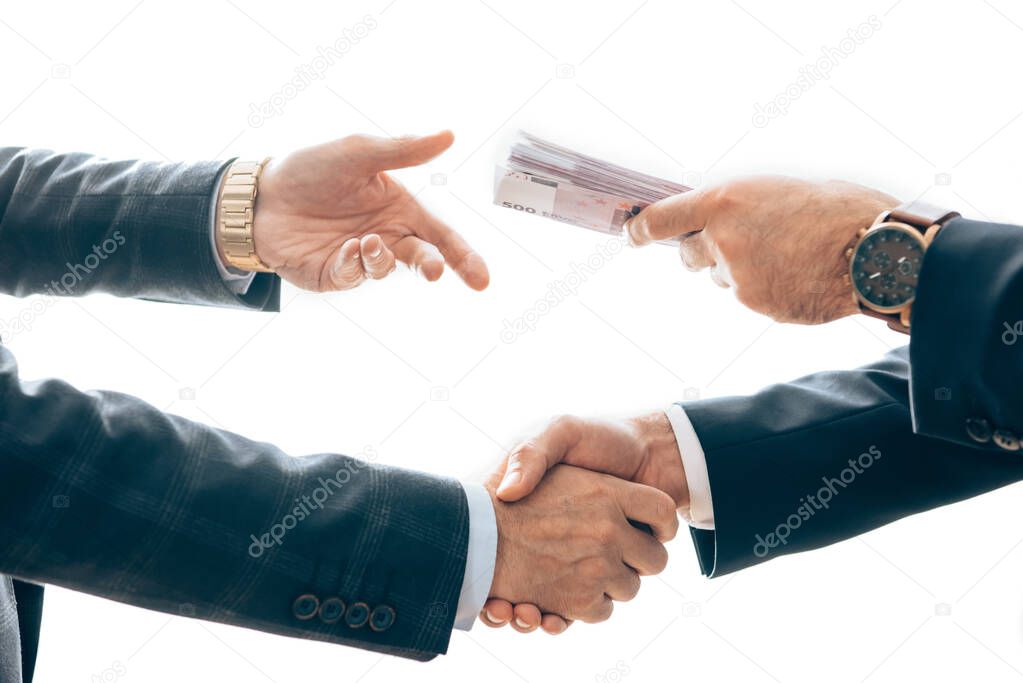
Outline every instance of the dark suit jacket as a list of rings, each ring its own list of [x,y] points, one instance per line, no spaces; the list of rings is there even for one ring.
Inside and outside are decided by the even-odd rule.
[[[446,651],[463,576],[468,528],[466,499],[458,482],[327,454],[293,459],[272,446],[165,414],[130,396],[100,392],[81,393],[61,381],[21,382],[13,354],[0,345],[0,682],[30,680],[38,639],[43,584],[54,584],[147,608],[298,637],[334,642],[424,660]],[[83,155],[0,148],[0,292],[17,295],[107,293],[167,301],[277,310],[280,284],[276,277],[259,275],[246,296],[239,298],[221,282],[210,244],[211,201],[224,163],[176,164],[106,161]],[[264,533],[286,531],[279,544]],[[308,501],[328,491],[321,508]]]
[[[781,555],[821,547],[921,511],[958,501],[1023,479],[1023,451],[1018,440],[1023,433],[1023,335],[1016,343],[1006,330],[1023,318],[1023,228],[957,219],[941,230],[923,261],[913,312],[910,345],[869,366],[854,371],[821,373],[764,390],[753,396],[692,402],[683,405],[705,450],[714,512],[715,530],[691,530],[703,573],[716,577]]]

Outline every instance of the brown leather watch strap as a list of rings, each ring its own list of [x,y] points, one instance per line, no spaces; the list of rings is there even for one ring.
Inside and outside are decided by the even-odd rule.
[[[909,334],[909,328],[901,323],[899,316],[895,316],[891,314],[881,313],[861,304],[860,307],[860,312],[870,317],[885,321],[890,329],[905,334]]]
[[[941,225],[951,219],[960,215],[958,212],[952,211],[920,201],[906,202],[888,213],[886,220],[906,223],[924,231],[932,225]]]

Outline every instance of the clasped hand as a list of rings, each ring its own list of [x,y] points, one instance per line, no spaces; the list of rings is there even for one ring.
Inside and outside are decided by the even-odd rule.
[[[565,417],[556,419],[537,436],[520,444],[502,463],[486,484],[494,500],[499,532],[497,559],[491,595],[480,616],[490,626],[510,625],[524,633],[540,627],[552,634],[561,633],[575,618],[592,623],[609,618],[615,601],[627,601],[639,592],[640,576],[660,573],[667,563],[667,553],[662,544],[674,538],[678,528],[677,506],[688,504],[688,493],[678,447],[665,414],[658,414],[629,420],[604,421]],[[649,533],[631,525],[629,520],[649,526]]]

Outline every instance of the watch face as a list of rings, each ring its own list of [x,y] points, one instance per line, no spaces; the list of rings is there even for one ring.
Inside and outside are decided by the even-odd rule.
[[[899,223],[887,223],[870,230],[857,246],[850,265],[850,276],[854,287],[862,299],[880,312],[893,312],[912,302],[915,296],[919,270],[924,256],[924,243],[920,232],[907,225]]]

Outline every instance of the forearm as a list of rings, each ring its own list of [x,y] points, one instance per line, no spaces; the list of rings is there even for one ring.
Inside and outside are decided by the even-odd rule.
[[[106,160],[83,154],[56,154],[46,150],[0,149],[0,291],[18,296],[37,294],[68,296],[99,292],[177,302],[274,308],[277,298],[275,277],[259,277],[244,297],[236,296],[220,277],[210,242],[214,200],[224,162],[174,163]]]
[[[0,572],[40,583],[51,583],[140,606],[288,635],[336,642],[421,659],[446,650],[465,565],[467,510],[464,493],[456,482],[326,454],[292,459],[274,447],[167,415],[135,399],[117,394],[83,394],[58,381],[21,386],[10,354],[0,346],[0,547]],[[387,608],[394,609],[394,622],[383,629],[346,623],[351,611],[331,624],[328,612],[303,613],[298,597],[311,594],[319,605],[338,597],[349,607],[359,602],[386,617]]]
[[[774,386],[752,396],[693,402],[684,405],[705,450],[714,508],[714,531],[693,530],[703,572],[716,577],[784,554],[808,550],[837,542],[912,514],[960,500],[1023,479],[1023,464],[1016,455],[985,451],[913,433],[908,402],[908,366],[902,354],[897,354],[857,371],[822,373],[789,384]]]

